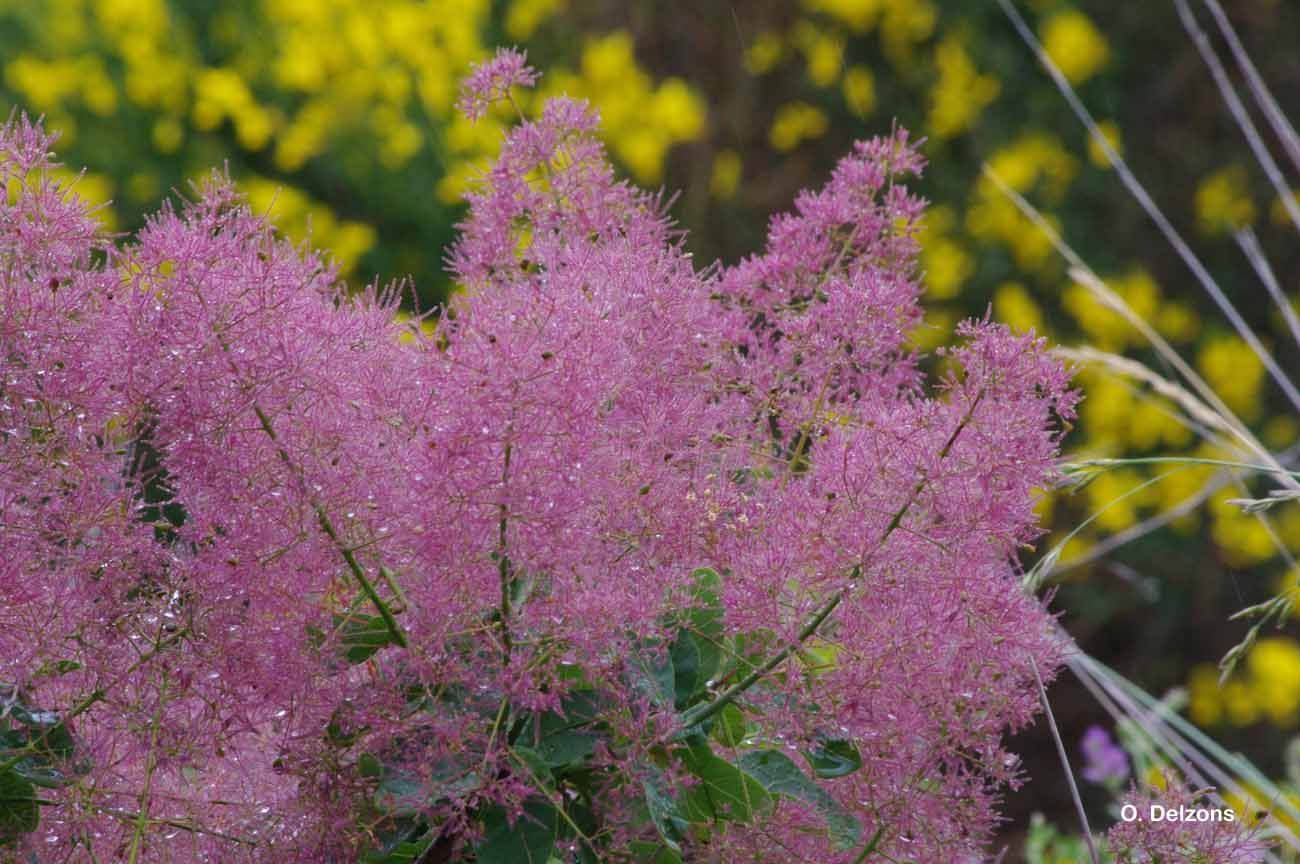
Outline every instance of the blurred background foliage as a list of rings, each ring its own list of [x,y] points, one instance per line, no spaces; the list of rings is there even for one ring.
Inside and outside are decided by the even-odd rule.
[[[535,94],[519,94],[524,112],[558,91],[586,97],[602,112],[611,153],[624,172],[640,184],[682,191],[674,205],[698,260],[733,260],[760,245],[768,217],[803,187],[818,183],[851,142],[901,124],[923,137],[931,166],[919,190],[933,201],[923,239],[927,321],[914,335],[923,350],[944,342],[960,317],[985,314],[1058,340],[1130,355],[1167,372],[1136,331],[1072,280],[1048,241],[980,171],[983,164],[1035,204],[1112,288],[1180,350],[1267,445],[1280,452],[1300,441],[1300,422],[1268,381],[1259,360],[1211,308],[1175,255],[1156,234],[994,3],[961,0],[66,0],[0,0],[0,98],[60,131],[63,161],[86,169],[77,186],[113,232],[134,229],[158,199],[214,166],[225,165],[256,207],[269,212],[289,235],[329,249],[354,284],[410,276],[425,308],[451,291],[441,257],[462,211],[458,199],[495,150],[505,113],[471,125],[453,110],[459,76],[498,44],[520,44],[544,75]],[[1075,494],[1044,494],[1042,509],[1054,542],[1093,513],[1100,514],[1064,551],[1056,600],[1066,626],[1087,649],[1158,694],[1182,686],[1190,719],[1283,777],[1287,741],[1300,724],[1300,628],[1291,625],[1262,639],[1223,687],[1214,664],[1246,629],[1228,614],[1295,584],[1298,576],[1278,547],[1300,555],[1300,505],[1277,508],[1265,522],[1227,502],[1243,493],[1238,480],[1213,468],[1161,466],[1107,472]],[[1300,247],[1169,3],[1024,0],[1020,5],[1048,51],[1130,162],[1286,370],[1299,369],[1300,352],[1229,236],[1236,227],[1254,226],[1290,296],[1295,297]],[[1078,377],[1087,397],[1068,448],[1084,456],[1220,455],[1197,439],[1165,398],[1103,368],[1084,365]],[[1255,60],[1292,117],[1300,117],[1300,5],[1284,0],[1237,0],[1229,10]],[[1025,739],[1032,786],[1009,799],[1013,834],[1029,825],[1029,809],[1066,812],[1059,772],[1037,730]],[[1065,680],[1052,693],[1067,736],[1105,717]],[[1113,540],[1154,520],[1163,527],[1120,547]]]

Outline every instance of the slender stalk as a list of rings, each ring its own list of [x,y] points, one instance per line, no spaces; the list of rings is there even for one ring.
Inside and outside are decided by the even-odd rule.
[[[1035,54],[1080,122],[1086,127],[1095,143],[1100,147],[1122,183],[1148,216],[1232,325],[1240,337],[1248,344],[1291,403],[1300,410],[1300,392],[1242,317],[1205,266],[1136,177],[1126,162],[1101,132],[1094,119],[1064,75],[1051,59],[1028,25],[1010,0],[997,0],[1023,41]]]
[[[862,864],[874,852],[883,836],[885,830],[884,826],[880,826],[870,839],[862,851],[854,860],[854,864]]]
[[[150,821],[148,815],[152,782],[157,763],[156,752],[166,684],[165,678],[163,684],[164,693],[160,694],[158,705],[155,710],[151,724],[149,748],[146,760],[144,782],[139,798],[139,811],[132,837],[128,858],[128,864],[137,864],[139,854],[147,827]]]
[[[1067,754],[1052,712],[1048,698],[1035,661],[1030,655],[1029,660],[1042,705],[1046,715],[1059,758],[1064,769],[1070,791],[1093,864],[1101,864],[1101,860],[1095,844],[1078,788],[1074,778]]]
[[[1158,457],[1110,458],[1086,459],[1064,465],[1064,470],[1069,471],[1077,469],[1100,469],[1117,468],[1131,465],[1148,464],[1204,465],[1270,474],[1277,474],[1300,478],[1300,472],[1292,471],[1279,467],[1200,457]]]
[[[1281,142],[1297,171],[1300,171],[1300,137],[1276,101],[1241,42],[1235,30],[1217,0],[1203,0],[1205,6],[1209,9],[1236,62],[1246,78],[1252,94],[1269,121],[1270,126]]]
[[[1225,69],[1208,37],[1196,20],[1186,0],[1174,0],[1177,10],[1184,27],[1210,71],[1229,111],[1248,142],[1253,155],[1269,180],[1290,218],[1294,227],[1300,232],[1300,204],[1293,195],[1282,173],[1232,84]]]
[[[507,554],[508,518],[508,507],[503,498],[499,508],[498,568],[499,574],[500,598],[499,622],[503,649],[503,664],[509,666],[512,652],[512,639],[510,629],[510,619],[512,615],[511,584],[512,568]],[[504,448],[504,464],[502,474],[502,493],[504,497],[507,486],[512,454],[512,445],[508,440]]]

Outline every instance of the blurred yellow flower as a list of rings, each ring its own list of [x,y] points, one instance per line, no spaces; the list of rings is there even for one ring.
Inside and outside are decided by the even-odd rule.
[[[1278,224],[1287,224],[1291,221],[1288,209],[1281,196],[1275,198],[1270,207],[1270,216],[1273,221]],[[1289,196],[1297,203],[1300,204],[1300,189],[1292,189]]]
[[[921,246],[920,263],[925,275],[924,282],[928,296],[937,299],[951,299],[959,293],[963,283],[974,273],[975,261],[972,255],[959,243],[949,235],[956,223],[956,217],[951,208],[943,205],[930,207],[923,220],[918,238]]]
[[[855,114],[859,116],[867,116],[875,109],[876,95],[875,78],[868,68],[858,65],[853,65],[846,70],[842,83],[842,90],[847,107]]]
[[[1265,372],[1262,362],[1250,347],[1239,338],[1234,336],[1215,336],[1203,341],[1200,346],[1197,358],[1197,366],[1207,382],[1231,409],[1244,421],[1251,422],[1259,418],[1262,408],[1259,398]]]
[[[920,351],[929,351],[948,343],[959,318],[959,314],[954,310],[934,304],[927,304],[924,319],[910,334],[911,343]]]
[[[1122,156],[1123,150],[1119,127],[1113,121],[1103,120],[1096,125],[1107,143],[1118,155]],[[1110,162],[1104,150],[1093,136],[1089,134],[1087,142],[1087,147],[1090,160],[1099,167],[1110,168]]]
[[[877,17],[887,0],[803,0],[804,7],[811,11],[820,12],[837,19],[848,25],[852,30],[859,34],[867,32],[875,22]]]
[[[1211,664],[1201,664],[1193,668],[1188,681],[1189,705],[1189,714],[1193,722],[1202,727],[1211,727],[1219,724],[1223,716],[1223,701],[1218,682],[1219,674],[1217,668]]]
[[[1212,519],[1211,534],[1229,564],[1236,567],[1248,567],[1263,563],[1276,556],[1277,550],[1270,533],[1261,520],[1254,515],[1243,512],[1240,506],[1228,502],[1241,496],[1237,490],[1225,488],[1214,495],[1209,501],[1209,509]]]
[[[885,54],[896,67],[903,68],[913,62],[913,47],[929,39],[934,31],[939,12],[929,0],[884,0],[884,10],[880,26],[880,35]]]
[[[939,138],[952,138],[970,127],[983,109],[996,98],[1000,90],[1000,84],[995,78],[979,74],[958,37],[951,35],[944,38],[935,49],[934,61],[939,75],[930,90],[927,124],[932,134]]]
[[[1078,84],[1090,78],[1106,65],[1109,57],[1109,48],[1104,36],[1087,16],[1076,10],[1070,9],[1053,15],[1040,27],[1040,39],[1046,53],[1071,83]]]
[[[805,102],[796,101],[784,104],[777,109],[776,115],[769,130],[769,142],[774,149],[783,152],[788,152],[793,150],[806,140],[818,138],[825,134],[829,126],[829,120],[822,110]]]
[[[751,74],[762,75],[774,68],[780,61],[784,54],[784,45],[780,34],[772,31],[764,31],[757,35],[750,46],[746,50],[745,59],[746,67]]]
[[[994,314],[998,320],[1021,332],[1033,332],[1042,336],[1045,332],[1042,310],[1020,282],[1004,282],[994,291]]]
[[[807,72],[810,80],[818,87],[829,87],[839,79],[846,45],[844,39],[836,34],[823,31],[806,22],[802,22],[795,30],[795,39],[805,56]]]
[[[1249,194],[1247,175],[1240,166],[1230,166],[1208,176],[1198,185],[1195,196],[1195,206],[1199,228],[1205,233],[1212,235],[1227,233],[1252,224],[1256,218],[1255,208]]]
[[[505,32],[513,39],[522,41],[530,38],[542,23],[564,10],[567,6],[567,0],[513,0],[508,9],[505,21]]]
[[[375,244],[377,237],[374,228],[363,223],[339,220],[329,208],[313,200],[301,190],[261,177],[253,176],[241,180],[238,184],[255,213],[270,218],[285,235],[295,242],[308,242],[315,248],[327,250],[340,269],[340,275],[347,276],[354,270],[360,259]]]
[[[742,176],[743,165],[740,156],[734,150],[725,149],[718,152],[714,159],[710,181],[710,192],[716,198],[724,200],[731,199],[735,194]]]

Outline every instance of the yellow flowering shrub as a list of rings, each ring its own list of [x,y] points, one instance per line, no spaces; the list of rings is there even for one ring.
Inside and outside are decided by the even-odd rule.
[[[431,301],[441,292],[440,260],[424,253],[429,242],[450,236],[461,194],[498,145],[500,126],[472,130],[454,108],[460,76],[487,54],[502,29],[511,39],[528,39],[567,7],[567,0],[512,0],[499,9],[489,0],[384,0],[262,0],[194,6],[173,0],[0,0],[0,39],[8,38],[2,68],[6,102],[47,117],[47,125],[63,134],[62,152],[73,162],[87,164],[115,202],[102,216],[116,227],[138,221],[145,196],[137,165],[152,163],[155,189],[181,188],[203,166],[226,162],[235,178],[252,190],[273,179],[295,211],[310,213],[315,242],[332,245],[346,274],[414,275]],[[637,61],[628,32],[617,30],[586,39],[574,56],[555,58],[550,84],[588,98],[603,112],[612,151],[642,182],[658,183],[670,148],[704,133],[707,117],[701,97],[681,79],[654,80]],[[294,238],[302,239],[307,220],[285,216],[283,226]]]

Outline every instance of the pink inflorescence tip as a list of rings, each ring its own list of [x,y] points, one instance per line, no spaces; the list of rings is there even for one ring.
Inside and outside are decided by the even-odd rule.
[[[508,98],[510,88],[514,86],[533,86],[539,78],[539,73],[527,64],[526,53],[515,49],[500,48],[492,59],[473,66],[471,73],[463,82],[457,106],[471,121],[476,120],[483,115],[489,106],[495,102]]]

